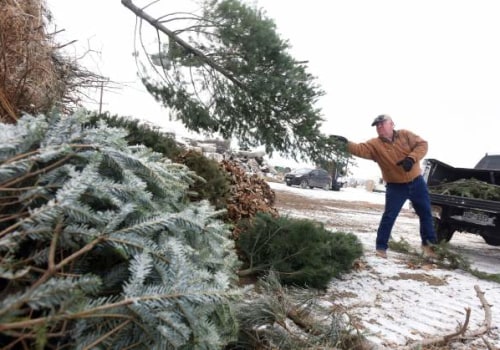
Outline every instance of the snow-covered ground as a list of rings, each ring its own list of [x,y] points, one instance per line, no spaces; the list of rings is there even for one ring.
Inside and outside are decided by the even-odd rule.
[[[485,314],[474,287],[479,287],[491,307],[493,328],[485,336],[486,341],[500,349],[500,284],[480,279],[464,271],[442,269],[433,264],[414,265],[406,254],[388,251],[388,259],[377,258],[374,253],[375,236],[381,214],[380,206],[374,209],[367,206],[344,208],[334,201],[384,203],[384,193],[367,192],[364,188],[344,188],[339,191],[326,191],[319,189],[303,189],[270,182],[278,197],[284,191],[303,196],[304,200],[321,201],[323,207],[318,211],[277,208],[288,215],[307,218],[324,222],[330,229],[355,233],[366,248],[361,269],[333,281],[324,301],[345,309],[358,320],[366,336],[381,348],[394,349],[409,343],[452,333],[465,321],[466,308],[471,308],[471,313],[468,330],[473,332],[483,325]],[[475,269],[484,272],[498,274],[500,270],[500,247],[489,246],[479,236],[465,233],[456,233],[450,242],[451,249],[467,257]],[[407,206],[397,220],[391,237],[397,241],[401,238],[408,242],[416,251],[420,249],[418,218]],[[489,349],[482,339],[453,345],[453,349]]]

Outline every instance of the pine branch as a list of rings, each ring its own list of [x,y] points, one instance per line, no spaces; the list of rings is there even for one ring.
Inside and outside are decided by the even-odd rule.
[[[237,264],[234,243],[229,238],[229,228],[216,219],[217,213],[207,202],[189,203],[185,201],[192,175],[186,167],[170,162],[144,147],[128,147],[123,138],[124,132],[101,124],[94,128],[83,127],[87,118],[80,113],[63,118],[57,115],[45,118],[22,117],[17,124],[0,129],[0,136],[5,134],[10,145],[0,144],[0,154],[9,155],[0,161],[0,209],[0,252],[5,253],[0,261],[1,277],[7,281],[0,291],[4,297],[0,302],[0,333],[8,347],[20,346],[33,347],[42,340],[53,345],[71,347],[75,344],[88,348],[101,346],[125,348],[140,344],[149,348],[203,344],[208,349],[219,349],[235,332],[226,332],[225,328],[234,329],[234,319],[227,305],[242,293],[231,285]],[[226,318],[217,319],[216,313],[226,309]]]
[[[482,292],[479,286],[475,285],[474,288],[479,299],[484,309],[485,315],[483,326],[478,329],[471,332],[467,333],[467,329],[469,325],[471,310],[469,307],[465,308],[466,314],[464,322],[455,332],[437,337],[430,338],[422,341],[416,342],[408,346],[398,348],[401,350],[420,349],[425,346],[443,344],[449,344],[450,342],[474,338],[476,338],[488,332],[491,328],[491,310],[489,305],[484,296],[484,292]]]

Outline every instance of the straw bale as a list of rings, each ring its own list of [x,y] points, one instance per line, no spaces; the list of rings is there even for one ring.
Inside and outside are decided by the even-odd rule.
[[[64,86],[59,80],[53,57],[56,50],[46,30],[47,17],[48,13],[44,0],[0,0],[0,121],[14,123],[22,112],[35,114],[48,112],[64,93]]]

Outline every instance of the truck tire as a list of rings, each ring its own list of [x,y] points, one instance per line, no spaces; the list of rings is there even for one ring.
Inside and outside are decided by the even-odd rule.
[[[441,241],[449,242],[453,236],[454,232],[454,230],[448,224],[442,223],[440,219],[434,217],[434,227],[436,234],[438,242],[443,242]]]

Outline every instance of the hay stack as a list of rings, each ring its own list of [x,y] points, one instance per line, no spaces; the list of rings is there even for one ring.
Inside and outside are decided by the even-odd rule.
[[[37,114],[48,112],[58,99],[59,101],[64,93],[64,88],[58,78],[53,56],[55,50],[49,37],[46,32],[46,21],[48,13],[43,0],[0,0],[0,122],[15,123],[22,112]]]

